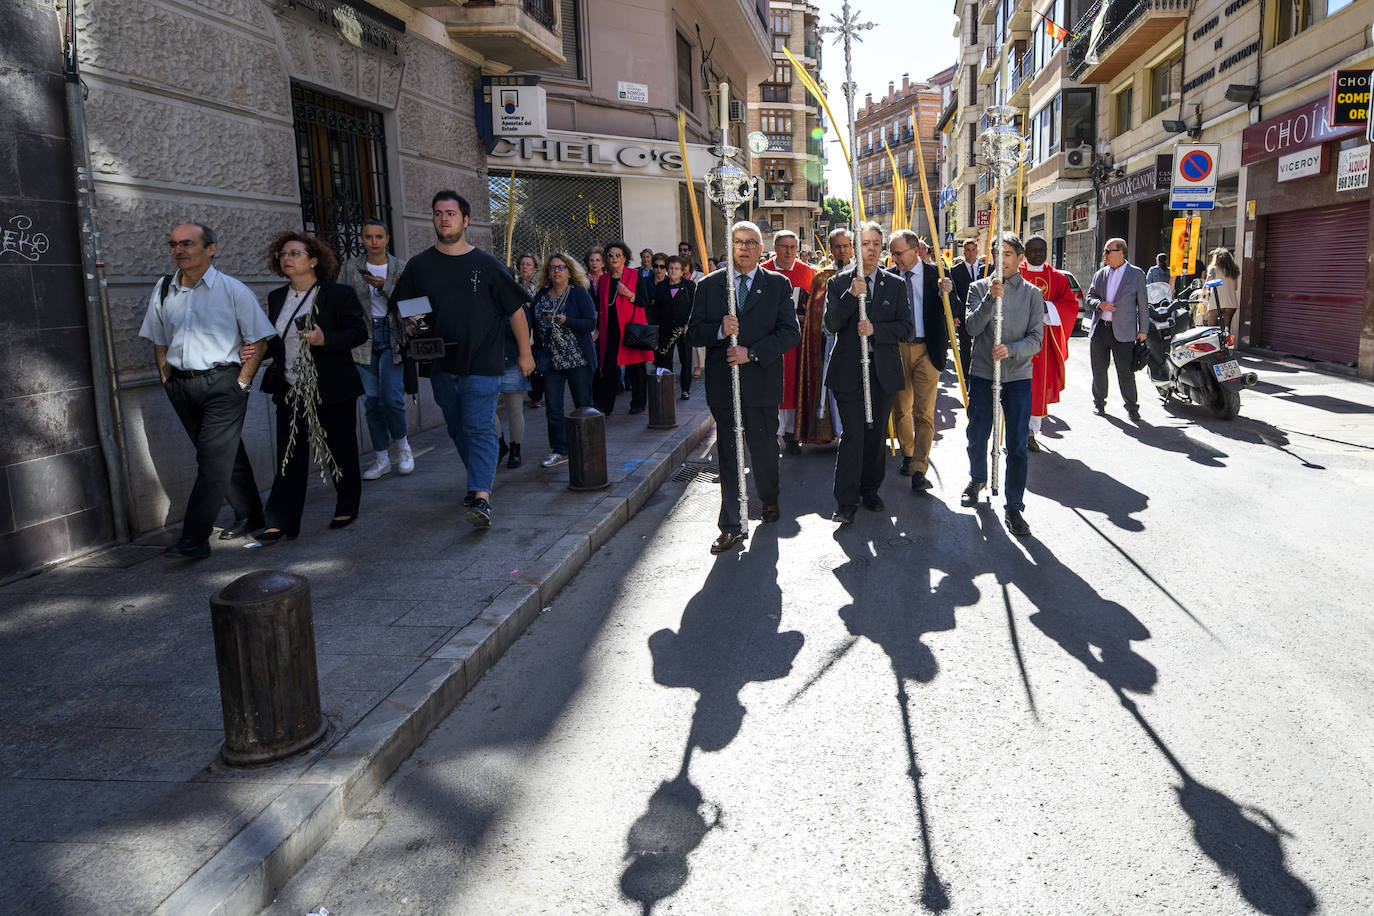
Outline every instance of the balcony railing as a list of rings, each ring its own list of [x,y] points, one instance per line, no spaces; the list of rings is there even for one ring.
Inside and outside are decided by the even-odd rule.
[[[989,192],[992,188],[992,177],[990,173],[985,172],[979,175],[978,184],[978,194],[983,194]]]
[[[820,202],[823,197],[823,190],[820,184],[812,182],[807,182],[807,200],[810,202]]]
[[[556,21],[555,17],[553,0],[523,0],[524,11],[538,22],[548,28],[553,29]]]
[[[790,86],[786,84],[763,84],[761,87],[761,101],[765,102],[786,103],[790,102]]]
[[[815,59],[817,56],[817,42],[813,39],[808,38],[803,45],[803,56],[810,59]]]
[[[967,153],[966,167],[972,168],[978,166],[977,154],[973,152]]]
[[[1077,79],[1088,67],[1086,56],[1091,38],[1092,24],[1103,4],[1107,2],[1107,10],[1096,48],[1099,59],[1104,58],[1115,43],[1148,17],[1158,13],[1160,29],[1166,32],[1175,19],[1186,19],[1193,0],[1100,0],[1088,9],[1074,29],[1081,37],[1068,48],[1068,68],[1071,76]]]
[[[770,202],[775,202],[788,201],[792,199],[792,193],[790,184],[786,183],[765,183],[765,199]]]
[[[793,138],[791,133],[765,133],[768,140],[768,151],[783,152],[791,152],[793,149]]]
[[[900,167],[899,171],[902,176],[908,177],[915,174],[915,169],[913,165],[907,164]]]
[[[1034,74],[1034,56],[1033,51],[1028,50],[1014,67],[1008,89],[1009,95],[1015,93],[1022,83]]]

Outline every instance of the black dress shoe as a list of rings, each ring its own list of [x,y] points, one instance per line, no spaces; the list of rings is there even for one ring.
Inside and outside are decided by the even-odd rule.
[[[785,453],[791,455],[798,455],[802,453],[802,450],[798,442],[792,436],[787,436],[785,439]]]
[[[912,466],[912,457],[903,457],[899,472],[900,476],[912,476],[914,472]]]
[[[1096,404],[1095,403],[1093,413],[1099,416],[1105,416],[1106,414],[1105,404]]]
[[[1023,517],[1019,510],[1009,509],[1005,512],[1004,518],[1007,528],[1014,534],[1020,537],[1028,536],[1031,532],[1030,527]]]
[[[740,544],[746,539],[746,535],[741,531],[724,531],[712,543],[709,551],[713,554],[720,554],[732,549]]]
[[[863,505],[867,510],[878,512],[884,510],[885,504],[879,494],[872,494],[864,495],[861,499]]]
[[[177,543],[166,548],[164,553],[169,556],[187,559],[200,559],[207,558],[212,554],[207,537],[206,539],[184,536]]]
[[[777,522],[780,518],[780,509],[778,505],[763,505],[761,515],[761,521],[765,524]]]
[[[631,407],[628,411],[628,415],[637,415],[645,412],[645,408],[644,407]]]
[[[335,518],[330,521],[328,527],[331,529],[341,529],[347,527],[356,520],[356,516],[349,516],[341,518]]]
[[[262,532],[257,536],[257,540],[262,543],[274,543],[284,538],[295,539],[298,535],[299,531],[289,531],[282,529],[270,529]]]
[[[831,517],[832,521],[842,524],[850,524],[854,522],[857,510],[857,506],[837,506]]]
[[[912,473],[911,488],[913,492],[922,493],[933,488],[933,483],[922,473],[918,471]]]
[[[243,537],[265,526],[265,521],[261,517],[249,519],[238,519],[229,527],[222,529],[219,535],[219,539],[226,540]]]
[[[960,503],[962,507],[971,507],[976,506],[979,500],[981,491],[985,488],[984,482],[974,480],[970,482],[964,490],[961,496]]]
[[[1138,408],[1127,408],[1128,417],[1134,422],[1140,423],[1141,419],[1141,416]]]

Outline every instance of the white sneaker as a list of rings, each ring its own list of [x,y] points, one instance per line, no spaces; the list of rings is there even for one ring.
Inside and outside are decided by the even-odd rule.
[[[391,469],[391,464],[388,458],[375,459],[362,473],[361,476],[363,480],[376,480],[389,473]]]
[[[569,460],[567,456],[559,453],[552,453],[540,464],[544,468],[551,468],[565,463]]]
[[[408,475],[412,473],[415,467],[413,455],[410,449],[404,448],[399,451],[398,464],[398,470],[401,475]]]

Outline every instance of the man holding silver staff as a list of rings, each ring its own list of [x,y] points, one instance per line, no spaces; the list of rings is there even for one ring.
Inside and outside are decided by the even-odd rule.
[[[1028,462],[1027,438],[1032,402],[1032,360],[1042,347],[1044,328],[1044,303],[1040,291],[1021,276],[1019,268],[1025,246],[1015,234],[1005,233],[1000,238],[1001,278],[987,277],[969,285],[965,326],[972,341],[967,436],[971,480],[961,496],[961,506],[974,507],[988,479],[988,440],[993,431],[994,418],[992,384],[994,363],[1001,363],[1001,401],[1005,418],[1007,453],[1005,480],[1005,519],[1008,530],[1019,537],[1031,534],[1023,515]],[[994,345],[994,316],[1000,299],[1002,322],[1002,343]]]
[[[730,367],[737,365],[744,433],[765,524],[779,520],[779,460],[776,435],[784,389],[783,355],[801,340],[790,283],[785,276],[759,267],[763,239],[758,225],[744,220],[731,227],[731,245],[737,300],[737,316],[729,315],[729,267],[718,268],[699,283],[687,336],[692,346],[706,347],[705,383],[707,404],[716,423],[722,504],[718,519],[721,535],[711,544],[711,552],[718,555],[739,545],[745,538],[740,512],[738,462],[742,458],[736,454]],[[729,346],[730,335],[738,335],[738,346]]]
[[[835,468],[834,491],[837,506],[831,520],[844,524],[853,523],[859,502],[872,511],[881,511],[884,505],[878,491],[885,475],[885,450],[889,413],[894,395],[905,387],[899,344],[913,335],[913,322],[903,279],[878,266],[883,247],[883,231],[877,223],[867,222],[860,225],[861,258],[828,282],[824,326],[837,337],[826,373],[826,385],[834,392],[842,425],[841,440]],[[867,338],[870,346],[869,379],[872,423],[866,423],[860,338]],[[859,296],[867,295],[867,320],[859,319]]]

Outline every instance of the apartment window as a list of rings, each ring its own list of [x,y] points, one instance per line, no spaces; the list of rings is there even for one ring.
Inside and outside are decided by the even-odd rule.
[[[969,37],[968,44],[971,46],[976,46],[978,42],[978,23],[977,4],[970,3],[967,7],[967,23],[966,30]]]
[[[792,164],[786,160],[762,160],[764,180],[769,183],[780,182],[790,183],[793,179],[792,174]]]
[[[540,71],[552,77],[573,80],[582,80],[584,76],[582,64],[580,33],[580,18],[578,10],[578,0],[559,0],[562,46],[565,62],[562,66]]]
[[[968,95],[968,104],[971,106],[978,104],[978,92],[977,69],[973,67],[969,67],[967,71],[967,84],[969,88]]]
[[[792,68],[790,63],[784,62],[775,62],[772,83],[791,85],[793,79]]]
[[[1095,137],[1095,89],[1071,89],[1062,92],[1062,118],[1060,138],[1064,149],[1071,149],[1080,145],[1093,145]]]
[[[694,103],[692,55],[692,46],[681,33],[677,33],[677,90],[678,104],[683,108],[689,111],[694,111]]]
[[[780,34],[787,35],[791,33],[791,11],[783,9],[775,9],[770,12],[770,27],[772,32],[776,35]]]
[[[1182,81],[1182,51],[1174,54],[1150,70],[1151,93],[1150,98],[1150,116],[1159,115],[1180,101]]]
[[[1353,0],[1276,0],[1273,6],[1273,43],[1277,45],[1305,31],[1317,22],[1350,6]]]
[[[1133,86],[1129,86],[1113,95],[1114,123],[1114,131],[1113,136],[1120,136],[1133,128]]]
[[[792,130],[792,117],[791,112],[765,109],[760,111],[760,125],[763,133],[785,133],[790,135]]]
[[[363,254],[361,235],[363,219],[376,218],[392,225],[385,137],[381,113],[298,85],[291,86],[303,230],[326,241],[341,258]]]

